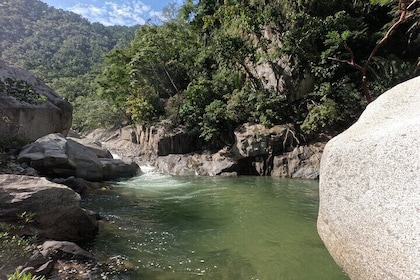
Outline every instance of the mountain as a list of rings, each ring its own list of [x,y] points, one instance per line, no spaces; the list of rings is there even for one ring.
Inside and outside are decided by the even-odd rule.
[[[0,52],[3,59],[19,65],[37,73],[49,83],[59,74],[72,77],[87,73],[97,64],[102,62],[103,54],[119,44],[124,44],[133,38],[135,28],[117,26],[113,27],[106,27],[97,23],[92,24],[77,14],[54,8],[38,0],[1,0],[0,21],[2,28],[0,32]]]

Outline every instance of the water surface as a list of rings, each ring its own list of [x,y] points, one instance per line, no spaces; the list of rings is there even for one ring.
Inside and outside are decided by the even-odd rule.
[[[318,183],[313,181],[288,180],[268,177],[255,177],[247,176],[235,178],[213,177],[175,177],[153,173],[149,173],[127,181],[116,183],[111,189],[99,192],[88,201],[86,207],[99,212],[106,219],[101,224],[100,233],[92,249],[98,255],[122,256],[130,261],[135,269],[126,275],[128,279],[162,280],[167,279],[196,279],[233,280],[258,279],[262,280],[289,279],[348,279],[334,262],[323,245],[316,231],[316,221],[318,206]]]

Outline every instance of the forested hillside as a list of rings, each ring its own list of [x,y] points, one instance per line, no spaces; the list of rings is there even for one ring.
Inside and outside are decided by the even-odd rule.
[[[53,8],[38,0],[0,0],[0,52],[2,59],[23,67],[31,71],[46,82],[62,96],[70,101],[75,107],[75,116],[74,123],[76,127],[90,126],[86,121],[105,125],[109,123],[106,119],[101,119],[102,115],[98,111],[96,116],[89,116],[85,115],[94,108],[87,109],[88,106],[103,107],[106,112],[112,111],[112,107],[96,97],[97,84],[93,81],[101,70],[104,54],[117,46],[123,47],[134,38],[135,27],[116,26],[112,27],[106,27],[98,23],[91,24],[85,19],[76,14]]]
[[[162,119],[170,119],[174,125],[181,124],[217,146],[231,143],[233,129],[243,122],[261,123],[267,126],[288,123],[294,124],[296,133],[306,137],[328,130],[336,132],[349,126],[360,114],[368,103],[392,86],[419,74],[418,66],[420,50],[419,0],[323,1],[316,0],[294,1],[289,0],[187,1],[176,13],[168,8],[168,21],[159,25],[147,24],[137,28],[135,38],[132,29],[125,27],[105,27],[99,24],[91,24],[75,14],[51,8],[37,0],[1,0],[0,18],[1,22],[1,51],[3,59],[22,65],[47,81],[51,86],[75,105],[75,129],[87,129],[125,119],[132,122],[149,123]],[[101,55],[109,50],[103,65]]]
[[[172,20],[160,26],[142,26],[137,31],[137,36],[128,47],[113,50],[108,56],[100,80],[102,94],[127,112],[134,122],[151,122],[160,118],[171,118],[174,123],[184,124],[208,140],[218,144],[229,144],[231,132],[239,124],[245,122],[263,123],[268,126],[285,123],[294,123],[297,131],[307,136],[329,128],[337,131],[346,127],[357,118],[367,103],[392,86],[415,75],[420,51],[418,1],[291,1],[287,0],[257,1],[194,1],[188,0]]]

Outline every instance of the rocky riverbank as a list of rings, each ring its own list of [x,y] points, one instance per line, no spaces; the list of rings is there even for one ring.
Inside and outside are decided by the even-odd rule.
[[[134,176],[140,171],[136,164],[110,158],[110,152],[98,146],[85,146],[74,140],[66,138],[60,134],[49,134],[26,146],[17,155],[18,149],[14,148],[7,152],[1,151],[0,168],[0,255],[0,278],[5,278],[16,270],[34,275],[49,276],[53,279],[98,279],[130,269],[130,265],[118,258],[108,259],[106,256],[99,258],[80,248],[75,242],[94,240],[99,228],[100,216],[96,213],[80,207],[81,197],[106,186],[103,180]],[[103,158],[98,156],[109,156]]]

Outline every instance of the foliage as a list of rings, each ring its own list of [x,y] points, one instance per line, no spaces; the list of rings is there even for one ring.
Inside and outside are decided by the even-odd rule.
[[[214,143],[227,144],[231,139],[226,138],[236,125],[248,121],[261,123],[267,126],[285,123],[293,123],[299,125],[303,132],[310,134],[333,126],[346,127],[358,117],[365,105],[360,94],[361,83],[356,73],[345,65],[336,63],[331,57],[341,60],[350,58],[347,46],[352,46],[354,57],[368,57],[369,51],[385,33],[394,19],[393,10],[395,3],[386,0],[376,1],[296,1],[280,0],[270,1],[187,1],[176,16],[159,26],[153,25],[141,27],[130,47],[112,51],[102,75],[106,81],[114,81],[112,73],[118,73],[115,80],[121,83],[102,84],[102,91],[111,91],[106,96],[129,111],[134,121],[147,122],[160,117],[169,117],[198,133],[205,139]],[[392,39],[396,42],[377,54],[369,71],[369,88],[374,98],[388,88],[410,77],[414,71],[419,47],[406,37],[413,36],[417,29],[407,25]],[[277,82],[275,85],[260,74],[261,70],[271,72]],[[164,108],[159,100],[166,102]],[[123,59],[116,58],[123,53]]]
[[[16,225],[12,225],[4,223],[0,223],[0,259],[4,261],[0,266],[1,269],[4,266],[8,266],[15,267],[20,264],[25,260],[29,259],[32,254],[35,245],[34,244],[35,240],[32,238],[26,238],[22,237],[18,234],[22,226]],[[16,277],[20,274],[15,272],[14,276],[9,277]],[[11,278],[14,279],[32,279],[30,278]],[[22,273],[21,277],[25,276]]]
[[[10,137],[0,137],[0,151],[8,152],[12,150],[18,149],[25,145],[29,143],[29,140],[26,138],[22,136],[12,136]]]
[[[42,280],[47,279],[43,276],[34,276],[30,273],[20,272],[22,271],[16,270],[15,271],[13,274],[9,274],[7,279],[10,280]]]

